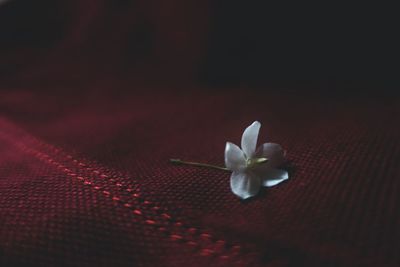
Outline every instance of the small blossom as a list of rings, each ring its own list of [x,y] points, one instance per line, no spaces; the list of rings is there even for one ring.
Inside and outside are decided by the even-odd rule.
[[[244,130],[242,137],[241,144],[242,149],[230,142],[226,142],[225,153],[225,164],[226,168],[232,171],[230,181],[230,185],[233,193],[239,197],[245,199],[254,196],[258,193],[261,186],[271,187],[276,185],[289,178],[288,172],[277,168],[284,162],[284,152],[282,148],[279,144],[271,143],[265,143],[257,149],[256,148],[258,136],[261,125],[258,121],[256,121]]]

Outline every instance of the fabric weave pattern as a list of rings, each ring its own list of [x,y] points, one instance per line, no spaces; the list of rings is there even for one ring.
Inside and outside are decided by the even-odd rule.
[[[87,91],[78,96],[65,92],[55,96],[25,92],[24,97],[11,97],[14,93],[2,92],[0,130],[0,266],[304,266],[396,266],[399,262],[399,182],[399,126],[392,120],[399,115],[397,99],[381,98],[330,98],[318,95],[305,96],[282,93],[234,90],[229,93],[192,90],[188,92],[114,93],[110,91],[100,94]],[[242,202],[229,191],[229,173],[191,167],[169,165],[168,158],[180,158],[222,165],[225,141],[239,142],[243,127],[255,120],[263,122],[262,136],[281,144],[287,151],[288,165],[291,179],[273,188],[262,189],[260,196]]]

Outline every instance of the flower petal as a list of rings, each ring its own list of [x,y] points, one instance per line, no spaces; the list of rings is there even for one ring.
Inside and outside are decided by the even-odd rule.
[[[232,143],[228,142],[226,143],[225,152],[225,165],[229,170],[236,171],[242,171],[246,166],[246,161],[245,156],[242,150],[236,145]]]
[[[258,121],[255,121],[249,126],[244,130],[241,141],[241,145],[242,149],[247,157],[247,158],[251,158],[253,157],[255,153],[258,136],[261,125]]]
[[[275,143],[265,143],[257,149],[256,154],[257,157],[264,157],[268,159],[268,161],[266,165],[270,168],[275,168],[281,165],[284,161],[284,151],[280,145]]]
[[[261,177],[263,186],[271,187],[276,185],[288,179],[289,177],[288,172],[284,170],[278,169],[271,169]]]
[[[250,197],[255,196],[258,192],[260,188],[261,184],[260,178],[256,176],[241,172],[233,172],[231,176],[231,178],[230,183],[232,192],[239,197],[243,199],[246,199]]]

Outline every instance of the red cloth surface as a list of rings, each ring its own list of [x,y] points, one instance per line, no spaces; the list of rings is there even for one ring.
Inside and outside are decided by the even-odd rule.
[[[398,266],[400,242],[400,182],[399,103],[398,98],[325,96],[315,93],[294,93],[290,91],[256,91],[237,89],[214,91],[207,89],[163,90],[138,88],[133,92],[117,90],[121,85],[111,84],[87,85],[87,90],[60,90],[56,95],[45,91],[19,90],[0,92],[0,266]],[[239,142],[243,129],[255,120],[262,122],[259,142],[277,142],[286,149],[290,179],[275,187],[265,189],[255,198],[241,202],[230,190],[228,172],[168,164],[169,157],[222,165],[225,141]]]
[[[236,266],[400,266],[400,167],[399,97],[376,84],[397,87],[396,57],[398,46],[395,38],[397,14],[381,13],[376,3],[368,9],[366,4],[325,5],[315,12],[315,6],[300,2],[295,5],[271,1],[97,0],[8,0],[0,3],[0,266],[52,267],[123,266],[165,267]],[[168,159],[173,158],[222,165],[226,141],[239,144],[242,131],[256,119],[262,123],[259,142],[277,142],[287,150],[289,180],[273,188],[263,188],[257,197],[242,202],[230,191],[228,172],[169,164]],[[322,90],[312,90],[293,81],[308,79]],[[301,86],[295,90],[271,90],[288,85]],[[210,88],[211,84],[223,85],[227,88]],[[342,80],[349,81],[348,87],[341,87]],[[352,90],[366,86],[369,90]]]

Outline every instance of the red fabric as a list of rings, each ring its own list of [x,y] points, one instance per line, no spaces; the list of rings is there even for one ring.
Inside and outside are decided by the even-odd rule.
[[[56,95],[28,90],[3,91],[0,96],[1,117],[0,124],[0,266],[344,266],[399,266],[399,173],[399,127],[395,120],[399,114],[398,98],[376,97],[325,97],[318,94],[300,94],[287,91],[269,92],[242,90],[217,91],[197,90],[140,90],[122,93],[112,85],[103,84],[101,93],[98,85],[86,86],[95,89],[71,93],[67,90]],[[222,165],[225,141],[239,143],[242,130],[255,119],[263,123],[259,142],[270,141],[280,143],[287,151],[290,180],[273,188],[263,189],[258,197],[242,202],[230,192],[229,173],[187,166],[175,166],[168,163],[170,157]]]
[[[97,0],[9,0],[0,4],[0,266],[48,267],[127,266],[197,267],[208,266],[400,266],[400,233],[399,104],[399,97],[366,81],[375,78],[393,86],[387,77],[399,79],[390,62],[396,62],[395,24],[387,14],[379,16],[376,4],[369,13],[356,4],[353,13],[349,4],[316,12],[303,3],[295,8],[266,1],[196,1],[174,0],[161,1]],[[230,190],[228,172],[172,165],[167,161],[172,158],[222,165],[226,141],[239,143],[242,131],[256,119],[262,123],[260,142],[277,142],[287,150],[289,180],[273,188],[263,188],[255,199],[240,201]],[[316,84],[323,84],[322,90],[272,90],[269,82],[274,81],[278,88],[311,77]],[[364,80],[377,93],[367,93],[356,86],[338,87],[334,80]],[[203,81],[234,85],[226,88],[212,88]],[[331,92],[337,88],[351,91],[343,93]],[[246,88],[255,84],[260,85],[259,89]]]

